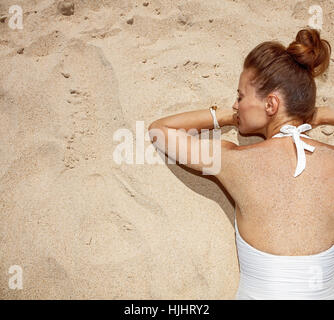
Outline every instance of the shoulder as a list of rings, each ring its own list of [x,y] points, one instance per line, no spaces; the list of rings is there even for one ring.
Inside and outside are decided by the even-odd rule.
[[[282,154],[282,148],[284,148],[284,142],[278,139],[269,139],[246,145],[237,145],[221,154],[222,162],[221,172],[217,176],[217,178],[234,199],[238,199],[241,191],[251,188],[262,181],[264,176],[268,176],[267,172],[273,169],[275,165],[271,159],[282,160],[283,162],[284,151]]]
[[[268,144],[263,141],[256,143],[248,145],[240,145],[228,143],[224,140],[222,143],[224,151],[221,155],[221,168],[220,173],[216,175],[217,179],[221,182],[226,189],[232,196],[244,182],[243,180],[248,174],[250,169],[254,167],[254,163],[258,160],[259,156],[262,152],[258,152],[262,149],[264,150],[269,148]]]

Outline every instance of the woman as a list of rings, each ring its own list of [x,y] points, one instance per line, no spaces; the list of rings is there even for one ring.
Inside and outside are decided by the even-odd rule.
[[[305,132],[316,126],[324,124],[334,125],[334,112],[332,108],[315,108],[316,88],[314,79],[325,71],[329,65],[331,46],[315,29],[306,28],[298,32],[295,40],[286,48],[278,42],[273,41],[261,43],[252,50],[245,59],[238,87],[238,98],[231,110],[222,108],[187,112],[167,117],[154,121],[149,128],[151,138],[155,146],[178,161],[182,160],[187,166],[202,171],[206,163],[191,161],[203,147],[195,149],[190,142],[196,136],[176,129],[211,129],[226,125],[236,125],[242,134],[261,134],[266,140],[251,145],[239,146],[229,141],[221,140],[221,164],[219,172],[215,174],[234,199],[236,204],[235,218],[236,241],[240,271],[240,280],[236,299],[334,299],[334,196],[332,188],[334,184],[334,147],[312,139]],[[170,139],[176,139],[176,153],[167,146]],[[204,146],[213,150],[213,140],[209,139]],[[186,143],[186,150],[178,148],[182,143]],[[158,131],[164,134],[159,139]]]

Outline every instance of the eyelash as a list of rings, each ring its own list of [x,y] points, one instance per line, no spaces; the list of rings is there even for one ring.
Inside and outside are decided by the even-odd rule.
[[[240,102],[242,98],[238,97],[237,96],[237,101]]]

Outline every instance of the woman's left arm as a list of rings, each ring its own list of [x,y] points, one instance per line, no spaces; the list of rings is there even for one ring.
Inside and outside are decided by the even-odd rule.
[[[215,167],[211,172],[215,175],[219,174],[222,167],[227,166],[229,162],[228,151],[237,147],[237,145],[227,140],[207,139],[199,139],[199,133],[201,133],[201,129],[207,129],[207,131],[214,128],[213,119],[209,109],[191,111],[165,117],[152,122],[149,127],[149,132],[150,138],[155,147],[156,147],[170,157],[183,164],[196,170],[200,171],[208,168],[207,160],[213,155],[211,161]],[[225,108],[217,108],[216,113],[217,120],[220,127],[226,125],[236,125],[236,117],[232,110]],[[224,153],[224,157],[220,158],[222,153]]]
[[[212,116],[208,108],[194,111],[190,111],[177,114],[158,119],[151,124],[150,127],[154,125],[154,127],[160,126],[164,126],[169,128],[178,129],[184,129],[187,131],[191,129],[196,129],[199,134],[202,129],[212,129],[214,128]],[[237,123],[236,116],[232,109],[224,108],[217,108],[216,113],[217,120],[220,126],[232,125],[236,127]],[[188,132],[192,135],[193,135],[193,132]]]

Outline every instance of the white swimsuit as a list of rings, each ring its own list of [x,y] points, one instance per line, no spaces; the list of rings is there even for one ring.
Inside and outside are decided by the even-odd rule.
[[[329,249],[317,254],[302,256],[287,256],[275,255],[260,251],[248,244],[241,236],[238,229],[235,212],[235,223],[236,241],[240,270],[240,278],[238,290],[235,299],[238,300],[247,300],[251,299],[272,300],[278,299],[283,300],[291,300],[295,299],[305,300],[309,299],[316,300],[334,300],[334,245]],[[305,168],[306,160],[304,149],[313,152],[315,148],[303,142],[298,136],[309,137],[300,133],[313,128],[308,124],[303,124],[297,128],[287,124],[280,129],[280,133],[272,137],[292,136],[296,145],[298,161],[294,177],[298,176]]]

